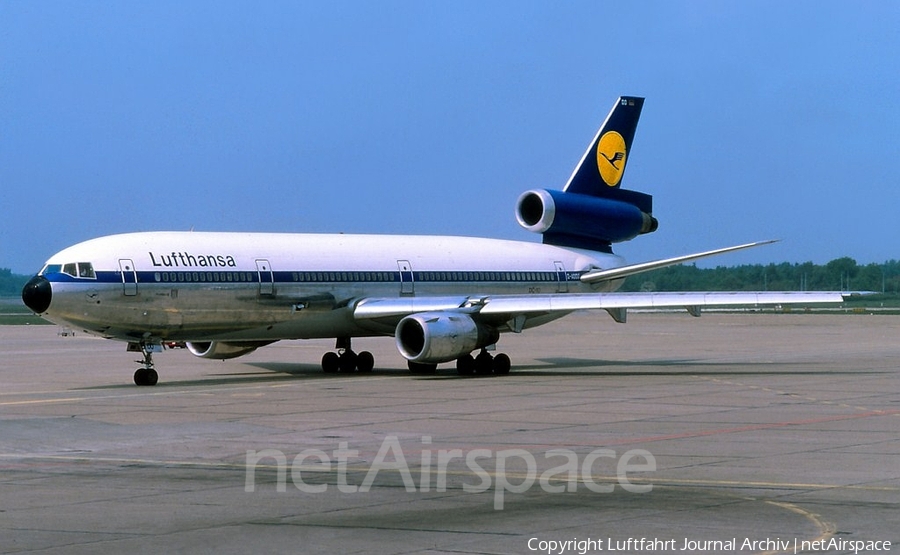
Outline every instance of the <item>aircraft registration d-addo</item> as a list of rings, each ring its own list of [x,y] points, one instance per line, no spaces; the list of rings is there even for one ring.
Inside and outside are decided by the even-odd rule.
[[[371,371],[376,363],[370,352],[353,352],[352,337],[392,336],[412,372],[433,372],[438,364],[454,361],[459,374],[507,374],[512,366],[508,355],[490,353],[503,332],[519,333],[583,309],[604,309],[618,322],[625,322],[627,308],[683,307],[696,316],[706,306],[841,302],[841,292],[737,292],[615,293],[625,277],[658,268],[767,243],[759,242],[632,265],[613,253],[611,245],[657,230],[650,195],[620,188],[644,98],[621,96],[616,102],[562,191],[530,190],[517,200],[516,218],[524,228],[543,235],[541,243],[463,237],[268,233],[150,232],[113,235],[86,241],[57,252],[25,287],[21,295],[27,307],[51,321],[111,339],[128,341],[128,350],[142,352],[141,367],[133,374],[136,385],[154,385],[159,379],[151,356],[169,342],[184,342],[193,355],[213,359],[234,358],[279,340],[336,338],[335,351],[325,353],[321,362],[324,372]]]

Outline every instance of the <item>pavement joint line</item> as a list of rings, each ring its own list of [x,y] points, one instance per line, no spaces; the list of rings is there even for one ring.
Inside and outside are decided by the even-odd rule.
[[[667,487],[708,487],[813,490],[825,490],[830,489],[875,492],[900,492],[900,486],[879,486],[852,484],[840,484],[758,481],[689,479],[667,478],[646,478],[628,476],[629,483]],[[93,457],[62,455],[20,454],[0,453],[0,460],[45,461],[49,462],[60,461],[82,463],[105,463],[125,465],[142,465],[150,467],[208,468],[226,470],[246,470],[248,464],[217,461],[190,461],[121,457]],[[432,475],[444,474],[457,477],[470,476],[479,476],[483,473],[495,478],[498,474],[482,467],[479,472],[447,469],[444,473],[431,469],[427,472]],[[323,470],[319,465],[298,465],[295,470],[302,472],[313,472],[321,476],[337,474],[337,470]],[[346,473],[361,474],[369,472],[373,467],[363,463],[347,464]],[[529,477],[528,473],[515,471],[504,471],[503,476],[508,479],[525,480]],[[621,479],[617,476],[591,475],[591,479],[596,482],[617,482]],[[280,469],[278,464],[255,463],[254,468],[259,470],[276,471]],[[581,481],[581,479],[549,478],[549,482],[561,484]],[[421,470],[413,465],[408,468],[410,474],[422,476]],[[397,472],[392,468],[379,468],[379,472]]]
[[[848,409],[878,413],[882,413],[888,415],[896,415],[900,416],[900,410],[888,409],[873,409],[869,407],[852,405],[829,400],[824,400],[809,396],[805,396],[800,397],[807,401],[830,406],[835,406]],[[707,378],[703,376],[695,376],[701,379],[728,385],[732,385],[775,393],[779,395],[786,395],[799,396],[798,394],[777,390],[762,386],[758,386],[735,381],[718,378]]]

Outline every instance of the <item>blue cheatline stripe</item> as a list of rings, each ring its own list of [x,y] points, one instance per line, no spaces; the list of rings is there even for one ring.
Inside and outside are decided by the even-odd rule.
[[[561,277],[568,281],[578,281],[581,273],[546,271],[539,272],[475,271],[412,271],[416,283],[490,282],[523,283],[543,282],[556,283]],[[273,275],[274,283],[400,283],[400,271],[275,271]],[[192,271],[137,271],[137,282],[144,283],[260,283],[258,271]],[[122,283],[121,271],[98,271],[95,278],[79,278],[59,272],[45,274],[46,278],[52,282],[75,283]]]

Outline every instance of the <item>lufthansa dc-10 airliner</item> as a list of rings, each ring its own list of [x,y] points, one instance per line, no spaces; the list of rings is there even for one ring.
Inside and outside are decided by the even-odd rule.
[[[616,292],[626,276],[770,242],[758,242],[628,266],[611,246],[657,230],[650,194],[620,188],[644,98],[621,96],[615,103],[563,190],[528,190],[517,199],[516,218],[524,228],[542,235],[542,243],[467,237],[272,233],[148,232],[113,235],[82,242],[54,254],[24,288],[21,296],[28,307],[50,321],[104,337],[128,342],[128,350],[143,354],[133,380],[138,385],[155,385],[158,379],[152,356],[167,344],[182,343],[196,356],[212,359],[236,358],[279,340],[335,338],[335,350],[325,353],[320,364],[325,372],[371,371],[376,363],[371,352],[353,352],[353,337],[392,336],[412,372],[433,372],[439,363],[454,362],[459,374],[508,374],[512,363],[506,354],[492,354],[502,333],[519,333],[583,309],[604,309],[618,322],[625,322],[627,308],[683,307],[698,316],[702,307],[842,302],[841,292]]]

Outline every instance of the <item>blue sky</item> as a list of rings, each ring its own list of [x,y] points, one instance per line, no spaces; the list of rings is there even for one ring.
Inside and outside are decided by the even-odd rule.
[[[53,253],[73,243],[106,234],[150,230],[210,230],[456,234],[540,241],[517,225],[512,209],[520,192],[532,188],[561,188],[618,94],[647,97],[622,186],[652,194],[660,231],[617,246],[615,251],[636,262],[775,237],[782,243],[716,259],[706,265],[830,260],[847,255],[867,264],[900,257],[900,2],[313,2],[5,2],[0,5],[0,265],[31,274]]]

